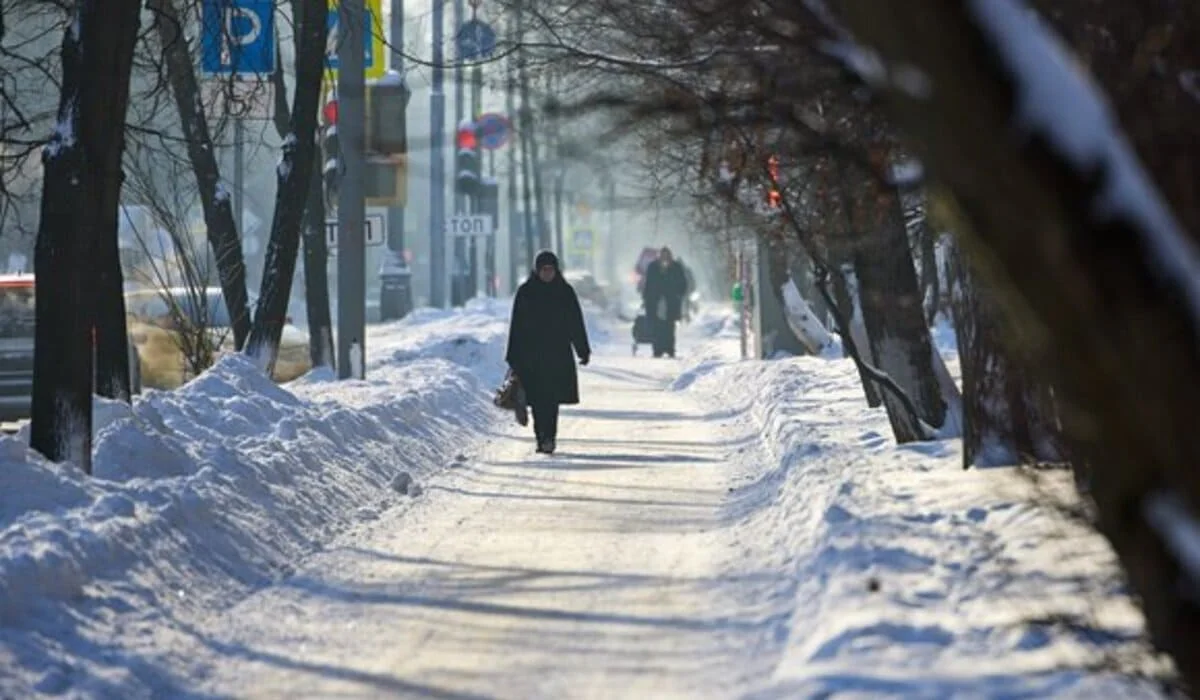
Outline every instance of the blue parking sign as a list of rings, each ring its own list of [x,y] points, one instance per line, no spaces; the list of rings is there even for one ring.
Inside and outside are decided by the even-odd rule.
[[[270,75],[275,69],[276,46],[275,41],[274,0],[202,0],[201,71],[207,75],[233,75],[262,77]]]

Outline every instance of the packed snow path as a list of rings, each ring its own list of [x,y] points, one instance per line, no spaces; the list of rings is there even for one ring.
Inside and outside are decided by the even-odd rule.
[[[484,445],[464,450],[465,460],[441,473],[409,508],[398,508],[304,563],[294,576],[247,599],[209,625],[207,649],[217,652],[205,690],[240,697],[422,696],[427,697],[631,697],[728,696],[765,662],[759,642],[766,625],[743,617],[733,595],[744,601],[758,582],[728,575],[722,559],[729,551],[721,508],[728,491],[728,463],[747,448],[728,408],[700,405],[700,397],[666,388],[681,368],[678,362],[605,353],[581,373],[582,405],[564,409],[557,455],[535,455],[530,428],[503,425]]]

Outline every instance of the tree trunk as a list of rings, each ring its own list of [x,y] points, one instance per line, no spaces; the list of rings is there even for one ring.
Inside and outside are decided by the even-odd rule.
[[[930,427],[939,428],[945,422],[946,408],[932,363],[933,344],[925,320],[921,294],[914,268],[898,194],[895,189],[860,172],[859,182],[846,182],[845,193],[862,194],[847,201],[854,229],[859,235],[853,255],[867,337],[876,367],[891,377],[917,406],[920,418]],[[897,443],[925,440],[926,431],[915,425],[897,398],[885,392],[883,398]],[[843,162],[843,177],[850,176],[851,168]]]
[[[111,291],[111,277],[102,289],[97,289],[96,258],[101,246],[116,245],[117,201],[106,188],[115,186],[107,180],[120,173],[131,66],[139,24],[140,1],[123,0],[104,3],[82,0],[76,4],[62,43],[63,76],[57,127],[45,150],[43,192],[35,261],[37,311],[30,446],[54,462],[72,461],[90,474],[91,462],[94,337],[98,308],[112,309],[110,301],[96,302],[98,294]],[[111,233],[113,241],[99,240]]]
[[[940,278],[941,272],[937,259],[937,247],[938,235],[929,224],[927,218],[923,218],[918,227],[919,234],[921,283],[927,325],[933,325],[940,310]]]
[[[953,316],[956,330],[963,385],[963,469],[972,467],[1011,466],[1032,462],[1058,462],[1061,457],[1051,436],[1055,431],[1047,422],[1037,398],[1036,386],[1030,380],[1024,364],[1015,360],[1001,342],[1007,332],[996,308],[989,301],[989,292],[972,272],[962,255],[952,255],[954,272]]]
[[[284,139],[280,164],[277,168],[277,193],[270,237],[266,253],[261,291],[245,353],[269,376],[273,374],[288,305],[300,243],[300,229],[309,196],[317,152],[316,131],[327,34],[328,30],[324,0],[304,0],[296,5],[302,9],[296,63],[296,83],[290,119],[290,132]]]
[[[310,182],[302,224],[303,270],[306,311],[309,334],[310,358],[313,367],[334,367],[335,359],[328,273],[329,254],[325,234],[326,202],[324,194],[322,168],[314,166]],[[291,110],[288,104],[281,51],[277,48],[277,69],[271,78],[275,93],[273,122],[280,139],[286,139],[291,121]],[[302,23],[304,9],[300,1],[288,0],[296,22]],[[301,36],[297,33],[296,46],[298,51]],[[314,157],[319,157],[320,152],[318,148]]]
[[[328,249],[325,234],[325,208],[322,169],[314,167],[311,175],[303,226],[305,293],[306,308],[309,330],[310,357],[313,367],[333,367],[335,355],[328,278]]]
[[[192,56],[182,30],[179,13],[173,0],[149,0],[149,7],[155,12],[155,27],[163,49],[167,75],[180,119],[180,123],[186,142],[189,161],[196,179],[210,247],[213,253],[225,303],[230,316],[235,349],[240,350],[246,342],[251,326],[246,285],[246,269],[239,233],[236,228],[230,193],[220,185],[220,173],[195,74]]]
[[[103,163],[93,163],[104,168],[96,183],[100,219],[96,219],[95,256],[90,263],[95,267],[96,316],[95,321],[95,365],[92,369],[96,394],[120,401],[130,402],[133,393],[130,360],[137,360],[136,352],[131,359],[130,338],[125,310],[125,276],[121,269],[121,253],[118,234],[121,198],[121,186],[125,184],[125,174],[121,167],[121,156],[125,151],[125,129],[112,125],[115,142],[105,150],[114,149]],[[123,93],[112,96],[115,104],[120,104],[121,112],[109,118],[124,124],[125,109],[130,101],[130,89],[125,79]],[[136,41],[138,27],[135,23],[121,42]],[[121,64],[121,71],[131,72],[132,58],[129,64]],[[119,50],[126,50],[123,42]]]
[[[833,296],[837,303],[837,312],[846,319],[852,341],[867,355],[864,359],[873,363],[877,360],[872,355],[863,319],[857,279],[852,264],[844,264],[836,271],[831,271],[833,286]],[[882,395],[875,383],[859,368],[859,375],[863,388],[868,407],[875,408],[883,405]],[[849,357],[848,345],[843,344],[845,356]]]
[[[799,288],[793,279],[785,283],[779,291],[785,318],[793,334],[803,344],[810,354],[821,355],[832,342],[831,337],[821,321],[801,294]]]
[[[1017,3],[880,2],[849,0],[843,3],[852,30],[871,45],[885,65],[902,65],[934,87],[918,96],[889,91],[890,105],[931,172],[953,193],[969,222],[961,238],[1005,310],[1029,332],[1022,353],[1056,388],[1071,446],[1087,457],[1098,526],[1113,545],[1144,612],[1152,640],[1171,655],[1186,684],[1200,689],[1200,568],[1186,541],[1198,525],[1195,508],[1200,504],[1200,438],[1195,425],[1200,406],[1200,329],[1194,288],[1200,256],[1163,203],[1092,88],[1074,73],[1072,60]],[[1037,117],[1030,117],[1035,84],[1052,85],[1071,100],[1036,99]],[[1013,53],[1012,32],[1021,36],[1021,55]],[[1086,114],[1087,129],[1066,126]]]
[[[518,83],[521,105],[518,116],[518,130],[522,136],[522,146],[527,155],[528,163],[532,176],[533,190],[538,228],[538,246],[542,249],[553,248],[553,236],[547,219],[542,174],[542,167],[533,115],[533,104],[530,87],[530,77],[525,50],[521,47],[518,51]],[[522,3],[517,3],[516,18],[518,26],[518,36],[522,38],[525,27],[523,13],[521,9]],[[564,251],[558,251],[559,256],[564,255]]]

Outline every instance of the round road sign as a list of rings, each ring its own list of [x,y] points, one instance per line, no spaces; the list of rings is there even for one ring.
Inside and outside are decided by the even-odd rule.
[[[509,141],[512,134],[512,124],[508,117],[499,113],[487,113],[480,116],[476,123],[481,147],[488,150],[494,150],[504,147]]]
[[[473,19],[465,22],[461,25],[457,37],[458,54],[460,59],[470,61],[480,60],[489,57],[495,52],[497,40],[495,30],[487,23],[477,19]]]

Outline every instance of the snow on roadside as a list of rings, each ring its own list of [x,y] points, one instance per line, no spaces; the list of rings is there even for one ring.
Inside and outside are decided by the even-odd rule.
[[[372,328],[368,336],[368,380],[336,383],[318,372],[283,388],[263,378],[244,357],[231,356],[177,392],[148,392],[131,406],[98,401],[95,478],[86,478],[73,467],[50,464],[26,448],[25,436],[0,438],[0,697],[27,697],[39,694],[126,697],[168,694],[178,681],[159,669],[187,666],[155,663],[163,634],[186,634],[189,622],[288,573],[294,564],[347,526],[405,502],[392,486],[404,471],[417,479],[449,462],[459,447],[498,417],[488,400],[501,366],[508,305],[488,302],[457,312],[418,311],[408,320]]]
[[[958,440],[895,446],[884,412],[867,408],[851,361],[807,356],[768,362],[737,360],[736,330],[696,355],[674,388],[702,393],[707,401],[741,410],[749,434],[762,434],[769,461],[735,477],[726,511],[737,542],[733,564],[761,574],[774,573],[791,582],[758,604],[791,620],[761,652],[779,657],[776,674],[751,697],[903,696],[910,697],[984,696],[989,697],[1158,697],[1154,685],[1105,668],[1161,672],[1143,646],[1143,619],[1126,595],[1107,542],[1043,504],[1071,497],[1068,475],[1044,473],[1038,485],[1010,470],[962,470]],[[953,355],[943,327],[934,332],[944,357]]]

